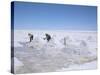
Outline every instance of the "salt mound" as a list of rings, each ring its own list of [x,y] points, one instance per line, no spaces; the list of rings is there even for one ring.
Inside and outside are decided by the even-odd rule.
[[[33,41],[27,44],[28,47],[33,48],[39,50],[42,48],[45,43],[40,40],[39,38],[35,38]]]

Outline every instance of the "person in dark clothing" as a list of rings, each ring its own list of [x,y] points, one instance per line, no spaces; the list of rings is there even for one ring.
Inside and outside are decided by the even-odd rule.
[[[45,40],[45,39],[49,42],[51,40],[51,36],[50,35],[46,33],[45,35],[47,37],[43,39]]]
[[[29,39],[30,37],[30,41],[31,43],[33,39],[33,35],[29,33],[28,32]]]

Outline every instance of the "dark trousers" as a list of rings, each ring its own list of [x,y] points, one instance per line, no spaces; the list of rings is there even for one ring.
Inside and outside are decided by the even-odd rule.
[[[30,43],[33,39],[33,38],[31,35],[30,39]]]

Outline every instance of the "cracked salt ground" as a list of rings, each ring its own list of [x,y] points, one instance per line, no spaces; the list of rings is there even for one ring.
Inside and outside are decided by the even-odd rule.
[[[64,42],[60,43],[59,44],[59,40],[55,41],[55,39],[54,39],[50,42],[49,43],[42,41],[40,40],[42,39],[38,39],[38,43],[37,40],[35,40],[31,43],[30,44],[26,42],[17,42],[22,46],[20,47],[14,47],[14,54],[17,59],[22,63],[23,63],[23,66],[18,66],[18,70],[16,66],[15,68],[15,73],[31,73],[35,72],[33,73],[42,72],[50,72],[66,70],[74,70],[76,67],[76,69],[91,69],[96,68],[96,64],[95,64],[91,62],[97,61],[97,53],[96,55],[97,50],[93,48],[92,49],[92,50],[89,48],[88,47],[89,44],[87,42],[89,41],[84,41],[86,40],[79,42],[81,41],[79,41],[76,46],[76,43],[73,43],[73,38],[69,43],[67,39],[67,46],[64,46],[63,43]],[[90,64],[95,65],[92,67]],[[85,66],[88,66],[88,68],[87,67],[85,68]],[[87,63],[91,63],[89,64]],[[80,68],[79,66],[80,64]],[[71,34],[70,35],[71,37]]]
[[[19,59],[24,63],[24,67],[20,67],[23,68],[22,70],[17,71],[19,70],[15,71],[19,73],[21,72],[19,71],[22,71],[23,73],[23,69],[24,71],[24,73],[27,72],[25,73],[30,72],[41,72],[56,71],[58,69],[65,67],[70,67],[68,66],[75,63],[78,64],[84,63],[90,61],[87,55],[87,58],[81,55],[82,54],[78,55],[77,54],[78,51],[77,50],[75,55],[75,50],[71,49],[73,48],[69,48],[61,49],[62,50],[58,49],[52,48],[51,49],[48,47],[46,48],[48,48],[50,49],[36,50],[35,50],[31,48],[15,48],[16,52],[15,50],[15,56]],[[27,71],[25,70],[24,70],[26,66]],[[97,60],[95,59],[90,59],[93,60]]]

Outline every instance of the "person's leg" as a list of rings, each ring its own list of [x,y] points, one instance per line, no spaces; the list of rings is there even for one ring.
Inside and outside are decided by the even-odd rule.
[[[47,42],[49,42],[49,39],[47,39]]]
[[[29,40],[32,41],[32,38]]]
[[[49,41],[52,39],[49,37],[48,40]]]
[[[30,43],[32,41],[32,37],[30,37]]]
[[[32,42],[33,38],[32,36],[30,39],[30,42]]]
[[[30,41],[31,43],[31,39],[30,37]]]
[[[50,40],[48,37],[47,39],[48,43]]]

